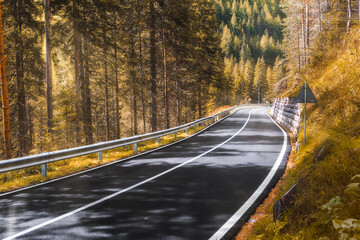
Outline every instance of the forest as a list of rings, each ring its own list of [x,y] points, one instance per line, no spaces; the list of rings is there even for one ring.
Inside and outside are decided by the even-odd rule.
[[[164,129],[202,117],[215,108],[229,103],[230,99],[222,99],[223,94],[228,88],[224,76],[224,65],[221,57],[220,40],[217,33],[218,27],[215,10],[210,0],[158,1],[152,0],[144,1],[136,0],[114,1],[82,0],[64,0],[41,1],[31,0],[4,1],[1,5],[3,22],[7,77],[8,82],[11,135],[10,143],[13,157],[44,152],[114,139]]]
[[[233,89],[235,102],[246,102],[261,103],[266,101],[266,96],[271,95],[272,88],[276,81],[285,77],[285,65],[283,59],[282,43],[283,37],[283,19],[286,15],[281,8],[279,0],[263,0],[259,1],[239,0],[215,0],[215,5],[217,17],[220,23],[219,34],[221,38],[221,46],[225,67],[225,76]]]
[[[294,144],[297,140],[301,145],[298,151],[293,151],[288,160],[287,170],[269,197],[251,218],[252,222],[247,224],[235,239],[320,239],[324,240],[337,239],[360,239],[360,163],[360,102],[359,98],[360,88],[360,60],[359,56],[360,48],[360,0],[285,0],[280,3],[280,8],[286,16],[281,20],[283,25],[281,46],[282,52],[281,59],[285,67],[285,74],[283,78],[277,78],[272,88],[271,96],[294,98],[299,91],[304,82],[308,82],[318,99],[319,104],[308,104],[307,121],[307,144],[298,139],[303,139],[304,134],[300,133],[297,139],[292,139]],[[274,203],[287,193],[290,189],[294,190],[282,218],[274,222],[273,211]],[[301,131],[305,128],[302,124]]]
[[[308,142],[291,153],[286,171],[274,191],[244,229],[250,231],[238,233],[237,239],[360,239],[360,122],[360,25],[360,0],[184,0],[180,1],[160,0],[12,0],[1,1],[0,50],[3,110],[0,119],[4,126],[0,133],[5,140],[0,142],[0,159],[24,156],[111,140],[173,127],[208,115],[217,108],[246,103],[270,103],[276,98],[294,98],[304,82],[308,82],[320,102],[308,108]],[[272,204],[296,184],[298,184],[297,195],[281,221],[273,222]],[[314,163],[315,154],[322,149],[322,162]],[[298,141],[292,137],[291,143]],[[298,139],[304,138],[301,132]]]

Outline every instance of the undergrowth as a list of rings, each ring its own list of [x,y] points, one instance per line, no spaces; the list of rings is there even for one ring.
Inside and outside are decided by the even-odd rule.
[[[272,207],[267,208],[268,216],[263,220],[255,223],[250,239],[318,239],[322,240],[335,239],[349,240],[360,239],[360,119],[360,47],[359,43],[360,35],[360,28],[355,28],[351,34],[347,35],[341,43],[346,45],[335,47],[328,55],[333,57],[324,60],[321,65],[313,66],[302,73],[302,79],[308,82],[318,98],[319,104],[308,104],[307,135],[307,143],[301,147],[295,158],[295,167],[289,170],[283,182],[278,198],[299,181],[295,197],[287,211],[284,220],[274,223],[272,219]],[[313,159],[317,151],[323,146],[326,141],[330,143],[326,148],[321,161],[314,163]],[[298,87],[294,88],[291,94],[295,95],[303,83],[298,81]],[[299,134],[299,141],[303,140],[303,134]],[[294,86],[298,80],[294,80]]]

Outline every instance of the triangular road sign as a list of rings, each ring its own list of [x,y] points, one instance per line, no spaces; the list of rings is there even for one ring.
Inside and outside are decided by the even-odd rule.
[[[306,82],[302,87],[298,94],[294,100],[294,103],[318,103],[318,102],[314,94],[311,89]],[[305,100],[306,97],[306,102]]]

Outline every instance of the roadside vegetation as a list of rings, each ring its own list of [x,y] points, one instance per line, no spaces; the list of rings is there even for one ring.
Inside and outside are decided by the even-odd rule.
[[[316,61],[299,72],[288,77],[285,89],[282,89],[281,97],[294,97],[303,83],[307,81],[319,100],[319,104],[308,104],[307,135],[307,144],[300,147],[300,151],[294,154],[283,180],[278,186],[276,196],[266,210],[267,216],[260,221],[253,224],[252,230],[247,239],[360,239],[360,116],[360,39],[360,27],[356,26],[347,33],[342,33],[340,39],[323,53],[321,61]],[[282,221],[273,222],[272,209],[272,204],[290,189],[297,181],[296,193]],[[323,152],[314,163],[314,157],[321,148]],[[300,133],[298,141],[302,142],[304,133]]]
[[[183,124],[205,116],[218,107],[232,104],[225,99],[227,86],[224,76],[224,65],[221,57],[220,40],[217,31],[216,13],[213,3],[209,0],[185,0],[181,1],[159,0],[98,1],[94,0],[18,0],[14,1],[3,1],[0,5],[3,22],[4,53],[0,52],[0,56],[6,60],[1,66],[1,72],[7,75],[8,84],[2,83],[3,88],[8,88],[9,111],[6,115],[8,119],[5,131],[0,130],[0,137],[6,136],[6,145],[0,140],[0,160],[37,154],[44,152],[59,150],[151,132]],[[0,123],[5,122],[1,113]]]
[[[262,218],[252,218],[250,231],[242,239],[360,239],[360,0],[354,0],[281,0],[186,0],[182,1],[156,0],[139,1],[135,0],[101,2],[90,0],[55,0],[45,10],[42,1],[28,0],[24,1],[5,1],[1,6],[4,25],[4,50],[1,71],[4,76],[6,62],[9,87],[9,102],[7,117],[11,121],[1,133],[9,147],[0,142],[0,159],[17,157],[111,140],[172,127],[204,116],[219,106],[250,102],[264,102],[281,97],[295,97],[304,82],[308,82],[320,103],[308,105],[307,143],[300,146],[300,151],[292,153],[285,175],[262,207]],[[96,154],[71,159],[48,164],[48,177],[41,178],[41,166],[0,174],[0,192],[6,192],[84,170],[134,155],[134,148],[130,146],[104,152],[103,161],[99,162]],[[295,184],[297,185],[295,194],[282,221],[273,222],[272,204]],[[139,144],[139,153],[159,147],[156,140]],[[44,22],[51,28],[50,41],[44,49]],[[162,145],[176,141],[172,135],[162,138]],[[297,140],[301,144],[303,137],[301,130]],[[186,133],[178,134],[178,139],[186,137]],[[0,116],[0,122],[6,123],[5,117]],[[320,149],[322,153],[313,161]],[[44,13],[50,18],[42,19]]]

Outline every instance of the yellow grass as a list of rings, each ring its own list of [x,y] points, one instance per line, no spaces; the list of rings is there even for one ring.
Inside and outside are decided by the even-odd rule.
[[[356,27],[345,39],[346,45],[341,48],[332,49],[338,57],[326,59],[321,64],[308,69],[300,76],[308,82],[318,97],[319,104],[308,104],[307,135],[307,144],[301,146],[300,151],[292,155],[291,163],[276,190],[275,195],[269,201],[261,219],[252,224],[251,228],[247,233],[246,239],[354,239],[360,239],[360,229],[336,229],[333,225],[332,219],[360,219],[360,198],[349,195],[344,192],[352,177],[360,173],[360,102],[359,98],[360,92],[360,60],[359,56],[360,48],[358,42],[360,35],[360,28]],[[297,187],[297,194],[287,210],[284,221],[274,225],[272,219],[272,205],[292,186],[300,179],[301,180]],[[337,196],[341,198],[342,206],[337,209],[335,213],[328,213],[321,207]],[[330,146],[326,148],[322,160],[314,165],[313,160],[316,153],[327,139],[330,143]],[[311,217],[320,212],[329,215],[330,221],[324,222]],[[291,94],[296,95],[297,89],[288,89]],[[301,130],[298,140],[302,141],[303,134]],[[348,238],[343,238],[343,233],[349,234]],[[304,83],[298,82],[299,87]]]

